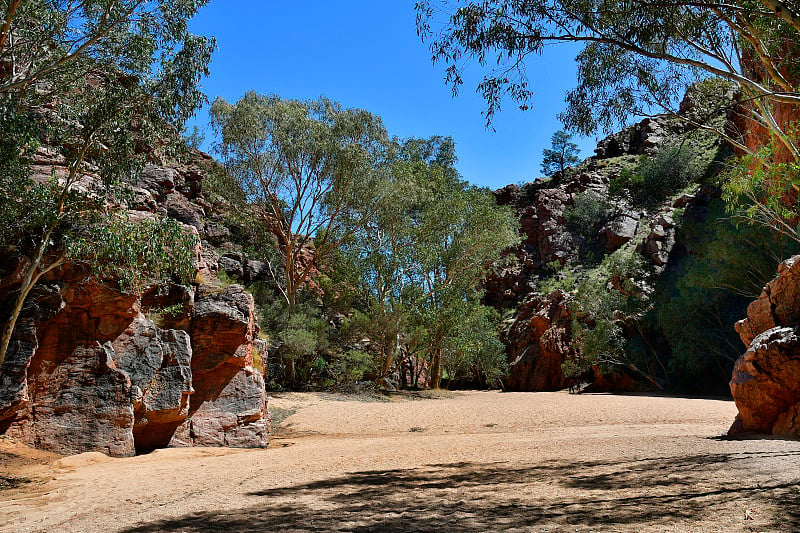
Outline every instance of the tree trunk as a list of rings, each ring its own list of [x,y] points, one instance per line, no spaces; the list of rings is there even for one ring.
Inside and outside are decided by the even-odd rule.
[[[3,330],[2,337],[0,341],[0,366],[1,368],[14,332],[16,323],[20,315],[23,305],[33,285],[31,282],[31,276],[34,270],[32,269],[25,277],[20,288],[19,292],[10,316]]]
[[[294,356],[290,358],[286,359],[287,363],[285,373],[285,377],[288,384],[293,386],[296,379],[296,368]]]
[[[43,257],[45,248],[47,243],[43,240],[34,259],[28,266],[25,271],[14,306],[0,338],[0,368],[5,359],[16,324],[28,295],[32,289],[43,275],[61,265],[64,260],[63,256],[59,258],[45,269],[40,269],[41,262]],[[44,237],[49,240],[49,233]]]
[[[388,349],[389,350],[384,352],[381,365],[379,377],[384,378],[388,376],[393,364],[396,344],[393,338],[393,342]]]
[[[430,375],[430,387],[433,389],[439,389],[441,384],[441,349],[437,348],[433,351],[433,355],[431,360]]]

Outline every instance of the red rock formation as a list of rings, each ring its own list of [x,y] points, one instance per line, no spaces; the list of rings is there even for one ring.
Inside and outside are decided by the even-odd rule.
[[[148,288],[140,297],[119,292],[111,279],[106,283],[86,277],[86,273],[67,264],[36,287],[27,300],[0,373],[0,434],[8,434],[36,447],[67,454],[96,450],[118,457],[169,445],[220,445],[258,448],[267,445],[268,419],[263,378],[252,366],[252,347],[255,325],[252,297],[236,285],[222,290],[201,286],[195,303],[195,288],[170,284]],[[199,236],[205,231],[204,210],[199,184],[202,176],[196,165],[173,168],[148,166],[134,186],[129,214],[132,221],[142,220],[173,209],[175,218],[183,217],[193,225],[185,228]],[[14,250],[4,250],[1,255],[0,304],[17,288],[23,258]],[[34,179],[63,171],[63,158],[43,148],[34,162]],[[199,243],[195,260],[204,280],[213,278]]]
[[[139,311],[139,300],[97,282],[61,283],[38,288],[26,309],[0,376],[0,430],[39,448],[66,454],[97,450],[117,457],[171,445],[262,447],[267,445],[268,421],[264,383],[260,373],[252,368],[252,344],[255,325],[252,297],[237,285],[219,291],[203,288],[192,313],[190,332],[157,327]]]
[[[765,286],[760,297],[748,306],[747,318],[737,323],[735,327],[745,345],[749,346],[757,335],[777,326],[792,326],[800,324],[800,256],[796,256],[784,262],[779,267],[777,277]]]
[[[796,256],[781,264],[777,277],[765,287],[760,297],[749,306],[747,319],[737,322],[736,329],[748,349],[735,365],[730,387],[739,412],[729,434],[755,432],[800,438],[800,351],[800,256]]]
[[[506,345],[510,363],[509,375],[504,382],[506,390],[521,391],[545,391],[562,389],[567,385],[561,366],[564,361],[574,353],[570,341],[570,315],[565,294],[559,290],[546,297],[537,295],[528,299],[521,305],[517,318],[501,336]]]
[[[189,335],[185,331],[160,329],[142,315],[138,315],[124,332],[112,342],[105,346],[116,367],[128,373],[132,385],[131,399],[134,410],[133,440],[137,450],[146,451],[167,446],[177,427],[187,419],[189,398],[193,392],[191,367],[192,351]]]
[[[18,329],[8,362],[3,365],[3,380],[15,376],[19,392],[13,414],[7,411],[3,424],[11,435],[39,448],[64,453],[99,451],[115,456],[132,455],[134,451],[132,428],[134,420],[130,377],[117,367],[108,349],[101,344],[119,337],[139,312],[137,298],[125,296],[99,283],[90,283],[79,285],[50,286],[46,293],[41,288],[25,309],[25,327]]]
[[[729,127],[732,134],[740,136],[743,144],[749,149],[756,151],[769,144],[770,136],[770,130],[759,121],[752,118],[754,114],[762,115],[755,104],[743,97],[744,102],[740,103],[734,111]],[[798,50],[798,45],[793,39],[786,39],[783,43],[778,45],[777,50],[771,51],[775,58],[781,57],[787,60],[777,66],[782,77],[788,81],[790,85],[796,85],[800,80],[796,68],[796,58]],[[773,103],[771,107],[772,115],[777,125],[789,133],[796,132],[796,126],[800,121],[800,105],[785,103]],[[772,85],[772,79],[767,75],[759,57],[744,55],[742,68],[745,75],[768,86]],[[794,158],[787,149],[780,147],[772,157],[775,162],[791,162]]]
[[[254,298],[240,286],[233,285],[221,290],[201,286],[196,296],[191,335],[193,352],[192,367],[194,390],[189,407],[189,418],[176,432],[171,444],[175,446],[197,445],[208,446],[257,447],[267,445],[269,427],[266,411],[266,398],[263,378],[259,372],[252,368],[253,360],[252,348],[255,328]]]

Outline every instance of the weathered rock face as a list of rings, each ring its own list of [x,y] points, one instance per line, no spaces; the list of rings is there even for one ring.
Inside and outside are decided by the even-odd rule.
[[[657,212],[650,222],[650,232],[643,242],[640,243],[637,250],[650,260],[656,267],[664,267],[667,263],[671,252],[676,242],[675,233],[676,235],[675,225],[670,214],[671,209],[667,209]]]
[[[687,213],[702,211],[716,191],[700,187],[698,191],[654,205],[636,200],[632,192],[623,188],[610,194],[611,184],[622,178],[623,172],[636,168],[641,156],[651,156],[691,130],[691,125],[666,115],[647,119],[599,142],[595,155],[572,169],[522,186],[510,185],[494,192],[498,204],[511,206],[520,221],[522,244],[507,252],[503,268],[490,274],[484,285],[486,292],[483,303],[505,310],[516,310],[516,318],[507,324],[503,333],[512,374],[506,385],[513,390],[550,390],[564,385],[561,363],[573,353],[569,332],[570,321],[563,297],[553,301],[551,295],[536,293],[553,286],[551,282],[566,282],[556,284],[571,291],[592,272],[597,273],[597,264],[603,257],[624,248],[619,258],[640,254],[645,260],[638,286],[643,294],[651,292],[658,276],[667,271],[670,261],[679,261],[684,250],[677,241],[679,237],[673,217],[676,209],[685,208]],[[588,190],[598,198],[596,228],[577,228],[566,220],[577,199]],[[613,390],[631,390],[633,380],[628,376],[613,377],[597,375],[596,383]],[[682,105],[682,114],[694,113],[697,96],[689,92]],[[629,294],[618,277],[608,276],[608,289]],[[632,338],[639,332],[630,332]]]
[[[760,297],[749,306],[746,319],[736,324],[736,328],[748,350],[736,363],[730,387],[739,412],[729,434],[755,432],[796,438],[800,438],[800,256],[796,256],[782,263],[777,277],[765,287]]]
[[[61,453],[100,451],[117,457],[171,445],[262,447],[267,445],[268,423],[263,377],[251,367],[253,337],[255,326],[252,297],[239,286],[231,286],[216,294],[203,287],[191,318],[189,331],[159,328],[139,310],[139,300],[98,283],[68,284],[41,286],[27,307],[2,370],[0,400],[0,430],[37,447]]]
[[[253,298],[241,286],[232,285],[219,292],[203,288],[196,297],[192,329],[192,346],[194,355],[192,361],[194,392],[190,399],[189,418],[179,429],[172,440],[172,445],[226,446],[241,447],[266,446],[269,432],[264,381],[260,373],[252,368],[255,319]]]
[[[635,236],[638,225],[638,221],[635,215],[628,213],[619,213],[608,221],[599,232],[605,242],[607,252],[613,252],[628,242]]]
[[[63,454],[98,451],[119,457],[171,445],[266,447],[269,426],[263,377],[252,366],[252,346],[256,330],[252,297],[237,285],[224,288],[206,286],[155,285],[144,290],[141,296],[128,295],[112,288],[114,280],[94,281],[69,264],[38,285],[27,300],[0,373],[0,434],[8,434],[34,446]],[[191,163],[170,167],[148,166],[134,184],[129,211],[131,220],[139,220],[159,214],[171,216],[187,224],[186,229],[205,239],[206,228],[216,226],[204,218],[209,207],[201,193],[202,174],[197,165],[208,157],[198,153]],[[12,250],[0,254],[0,309],[18,285],[23,259]],[[45,148],[40,150],[34,165],[34,179],[63,172],[64,160]],[[212,280],[217,263],[207,264],[206,257],[216,260],[221,256],[209,245],[197,248],[197,267],[203,278]]]
[[[501,338],[506,345],[510,363],[509,375],[505,381],[505,389],[515,391],[547,391],[561,389],[567,384],[561,366],[564,361],[574,353],[570,341],[570,316],[566,296],[559,290],[546,297],[535,295],[524,301],[515,320],[501,334]]]
[[[755,337],[772,328],[779,326],[786,327],[800,324],[800,256],[795,256],[782,263],[779,267],[777,277],[765,286],[760,297],[749,305],[746,318],[736,324],[736,329],[746,346],[750,346]]]
[[[47,305],[28,305],[25,310],[26,328],[17,330],[14,349],[2,366],[3,378],[15,376],[20,392],[12,402],[13,415],[2,421],[8,433],[42,449],[64,453],[99,451],[115,456],[132,455],[135,451],[132,432],[134,419],[131,378],[116,366],[106,343],[118,337],[138,313],[138,303],[135,297],[123,297],[99,283],[88,283],[81,286],[51,285],[46,299]],[[9,412],[8,405],[3,405],[3,411]]]
[[[118,368],[127,373],[132,386],[131,395],[135,417],[133,432],[134,443],[138,450],[149,450],[167,446],[178,425],[187,420],[189,397],[193,393],[191,368],[192,352],[189,335],[181,330],[164,330],[157,327],[150,321],[140,314],[117,339],[106,345],[106,350]]]

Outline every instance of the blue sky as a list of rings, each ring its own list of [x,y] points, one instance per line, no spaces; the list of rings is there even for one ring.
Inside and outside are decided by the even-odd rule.
[[[233,103],[248,90],[290,98],[311,99],[324,95],[349,107],[364,108],[382,117],[390,134],[400,137],[446,135],[455,138],[461,175],[472,183],[493,188],[538,177],[543,148],[549,147],[551,134],[562,127],[556,117],[563,109],[565,92],[575,84],[574,50],[557,46],[529,63],[528,72],[534,94],[534,108],[523,113],[510,101],[493,120],[493,131],[485,127],[484,102],[474,91],[480,71],[469,72],[458,98],[452,98],[451,91],[443,82],[443,67],[432,65],[429,51],[416,35],[413,0],[350,0],[336,3],[329,0],[295,0],[289,3],[258,0],[211,0],[191,24],[194,32],[217,37],[218,49],[213,59],[211,76],[203,82],[204,90],[211,100],[218,95]],[[576,139],[585,158],[593,154],[595,139]],[[210,141],[207,110],[201,110],[195,120]]]

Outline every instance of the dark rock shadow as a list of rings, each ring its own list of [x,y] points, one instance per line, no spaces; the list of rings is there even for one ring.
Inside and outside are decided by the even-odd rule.
[[[464,531],[469,532],[498,531],[543,527],[585,526],[593,529],[617,525],[634,529],[654,525],[672,526],[683,521],[731,516],[731,508],[761,503],[779,507],[779,518],[759,525],[792,530],[800,530],[800,474],[791,479],[773,480],[768,472],[746,475],[755,462],[783,456],[800,456],[800,452],[757,452],[649,459],[608,463],[586,461],[577,463],[551,462],[517,468],[509,463],[482,464],[466,463],[429,465],[412,469],[364,471],[327,479],[243,494],[241,508],[203,512],[168,520],[155,521],[124,530],[128,533],[232,531],[240,532],[287,531],[422,532]],[[537,485],[536,498],[526,492],[532,486]],[[724,466],[726,475],[717,476]]]

